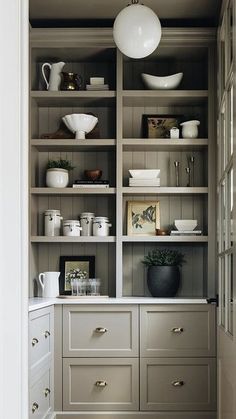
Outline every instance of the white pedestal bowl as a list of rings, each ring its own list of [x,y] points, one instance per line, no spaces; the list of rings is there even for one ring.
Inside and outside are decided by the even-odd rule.
[[[153,90],[163,90],[174,89],[178,87],[182,79],[183,75],[183,73],[178,73],[168,76],[164,76],[164,77],[149,75],[151,74],[142,73],[141,75],[144,83],[147,88]]]
[[[86,114],[81,114],[83,113],[79,114],[75,114],[65,115],[62,119],[65,124],[69,130],[75,133],[75,139],[85,139],[85,134],[86,134],[93,130],[93,129],[96,125],[98,121],[98,118],[92,115]]]

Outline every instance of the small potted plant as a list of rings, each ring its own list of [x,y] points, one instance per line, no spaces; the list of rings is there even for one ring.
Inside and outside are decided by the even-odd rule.
[[[61,159],[57,160],[49,160],[47,166],[46,179],[46,183],[47,187],[52,187],[63,188],[67,186],[69,182],[69,171],[74,169],[72,168],[74,168],[71,164],[71,162],[65,159]]]
[[[180,283],[180,272],[179,268],[184,262],[184,255],[179,252],[179,251],[167,249],[159,250],[161,249],[154,249],[153,251],[149,252],[142,262],[146,266],[148,267],[147,278],[147,284],[150,292],[153,297],[174,297],[178,290]]]

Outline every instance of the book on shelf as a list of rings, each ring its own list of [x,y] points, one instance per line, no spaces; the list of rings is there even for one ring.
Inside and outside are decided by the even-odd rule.
[[[160,186],[160,178],[152,179],[137,179],[129,178],[129,186]]]
[[[79,188],[77,189],[82,188],[80,189],[85,188],[109,188],[109,184],[73,184],[72,187],[75,188]]]
[[[96,91],[109,90],[109,85],[107,84],[87,84],[86,86],[86,90],[91,91]]]
[[[193,236],[198,235],[202,235],[202,230],[182,230],[184,231],[178,230],[172,230],[170,233],[170,235],[189,235]]]
[[[105,184],[109,185],[109,181],[107,180],[84,180],[79,179],[77,180],[78,179],[74,180],[74,184],[78,184],[89,185],[87,184],[100,185]]]

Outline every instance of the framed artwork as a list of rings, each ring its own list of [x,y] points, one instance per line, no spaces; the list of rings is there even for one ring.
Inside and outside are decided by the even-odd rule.
[[[178,116],[172,115],[148,115],[144,114],[143,117],[142,123],[143,127],[143,134],[144,138],[170,138],[170,129],[174,127],[178,127],[180,123],[181,118],[178,114]]]
[[[60,295],[71,295],[71,279],[74,278],[82,278],[80,279],[89,278],[95,278],[95,256],[60,256],[60,272],[59,285]]]
[[[127,235],[156,235],[156,229],[160,229],[160,213],[159,202],[147,201],[128,201],[127,206]]]

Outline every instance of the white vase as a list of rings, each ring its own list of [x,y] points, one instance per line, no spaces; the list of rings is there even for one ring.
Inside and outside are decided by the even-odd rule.
[[[66,188],[69,182],[69,177],[68,170],[63,169],[59,168],[50,168],[52,169],[48,169],[46,175],[46,185],[47,187],[56,188]]]

